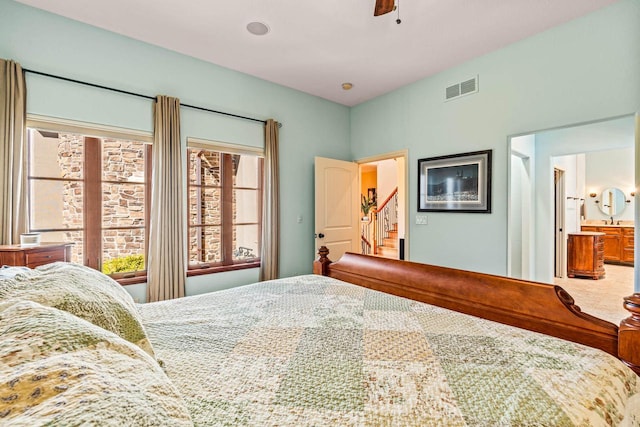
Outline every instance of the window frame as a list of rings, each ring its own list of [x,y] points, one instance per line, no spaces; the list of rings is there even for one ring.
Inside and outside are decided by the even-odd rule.
[[[84,143],[83,162],[83,177],[75,179],[40,177],[31,175],[30,159],[27,163],[27,196],[29,213],[32,204],[31,185],[32,180],[68,181],[83,182],[83,227],[79,229],[32,229],[39,232],[83,231],[83,241],[82,264],[101,272],[103,260],[102,231],[112,229],[103,227],[102,202],[103,183],[116,183],[102,178],[102,141],[108,139],[116,139],[144,143],[145,147],[144,197],[145,209],[144,227],[137,226],[125,227],[113,227],[113,229],[144,229],[145,241],[144,255],[145,261],[145,270],[130,272],[113,273],[108,275],[122,285],[145,283],[147,279],[147,258],[148,252],[151,203],[152,149],[153,135],[147,132],[35,115],[27,115],[26,128],[35,131],[42,131],[82,135]],[[99,165],[100,167],[84,167],[88,164]],[[28,226],[31,232],[31,219]],[[87,242],[99,242],[92,244]]]
[[[221,229],[222,261],[214,262],[191,263],[188,259],[187,266],[187,277],[253,268],[259,268],[261,263],[260,254],[249,261],[234,261],[232,256],[233,248],[233,226],[238,224],[233,224],[232,203],[225,204],[224,200],[233,199],[233,190],[238,188],[233,186],[232,176],[232,168],[223,166],[220,185],[221,194],[220,201],[222,206],[221,221],[220,225]],[[261,236],[263,224],[262,211],[264,200],[264,149],[256,147],[207,140],[188,137],[186,150],[187,196],[186,210],[187,214],[187,241],[188,243],[191,228],[203,226],[199,224],[191,224],[189,199],[190,191],[194,186],[190,183],[189,172],[191,167],[189,154],[190,150],[200,150],[215,151],[227,156],[221,157],[221,162],[230,162],[231,155],[251,156],[260,158],[258,176],[258,185],[256,189],[258,196],[257,216],[258,236],[258,249],[261,250],[262,245]],[[223,174],[228,174],[225,180]]]

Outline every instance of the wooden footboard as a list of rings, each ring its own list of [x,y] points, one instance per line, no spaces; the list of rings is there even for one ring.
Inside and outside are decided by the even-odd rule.
[[[640,293],[625,299],[625,307],[633,313],[631,317],[622,322],[620,328],[614,324],[582,312],[568,293],[558,286],[456,269],[349,253],[336,262],[328,260],[328,250],[324,247],[319,250],[319,257],[314,263],[314,272],[358,285],[518,327],[569,340],[603,350],[621,359],[640,375]]]
[[[621,322],[619,330],[619,348],[618,357],[640,375],[640,293],[636,293],[624,299],[624,307],[631,312],[631,316]]]

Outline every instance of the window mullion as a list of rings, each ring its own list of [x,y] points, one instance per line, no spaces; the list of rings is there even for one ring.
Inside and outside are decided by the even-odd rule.
[[[85,225],[84,236],[85,254],[86,258],[85,263],[89,267],[100,270],[101,266],[101,248],[102,238],[101,234],[102,218],[102,187],[101,183],[102,165],[101,138],[85,137],[84,140],[85,155],[84,164],[84,183],[85,187],[84,196],[84,219]]]
[[[145,228],[145,247],[144,251],[145,267],[145,271],[148,270],[149,237],[151,207],[152,187],[151,189],[152,181],[152,176],[153,170],[152,166],[153,152],[153,148],[152,144],[146,144],[145,147]]]
[[[264,197],[264,159],[260,158],[258,161],[258,184],[256,194],[256,201],[258,208],[257,217],[258,215],[258,233],[257,237],[259,250],[261,251],[262,245],[262,234],[263,220]],[[263,255],[259,252],[256,256],[260,257]]]
[[[203,167],[202,160],[200,153],[196,157],[196,198],[198,205],[196,211],[196,222],[199,226],[204,224],[203,218],[206,217],[206,204],[204,198],[204,192],[202,186],[204,184],[206,171]],[[204,250],[207,246],[204,229],[205,228],[199,228],[197,243],[197,252],[199,255],[199,261],[204,262],[206,261],[205,252]]]
[[[233,166],[232,155],[225,153],[222,156],[222,171],[221,176],[222,196],[222,260],[224,265],[228,265],[233,264]]]

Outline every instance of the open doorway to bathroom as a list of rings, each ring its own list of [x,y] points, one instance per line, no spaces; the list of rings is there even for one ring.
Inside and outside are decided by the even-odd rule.
[[[619,311],[619,320],[626,316],[619,302],[622,297],[634,293],[634,262],[621,262],[632,250],[635,222],[635,115],[628,115],[610,119],[517,135],[509,137],[509,150],[508,265],[507,269],[510,276],[560,285],[566,289],[586,312],[614,321]],[[610,227],[627,226],[618,236],[612,228],[605,236],[605,279],[567,278],[567,260],[566,239],[569,234],[590,230],[590,227]],[[613,216],[601,210],[603,194],[616,187],[624,196],[623,208]],[[560,177],[556,171],[563,171]]]

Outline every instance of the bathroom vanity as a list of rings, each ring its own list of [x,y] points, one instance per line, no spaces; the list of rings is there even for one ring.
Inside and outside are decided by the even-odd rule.
[[[634,225],[633,220],[622,220],[621,216],[627,205],[632,203],[632,200],[635,196],[635,192],[630,192],[627,196],[620,188],[607,188],[599,195],[595,192],[590,193],[589,195],[597,206],[602,215],[608,218],[599,220],[593,219],[585,221],[581,224],[581,231],[586,232],[594,232],[603,233],[604,245],[604,262],[609,263],[629,265],[634,266]]]
[[[604,225],[581,225],[581,231],[586,232],[598,232],[604,234],[604,261],[608,263],[612,263],[630,265],[634,264],[634,225]]]

